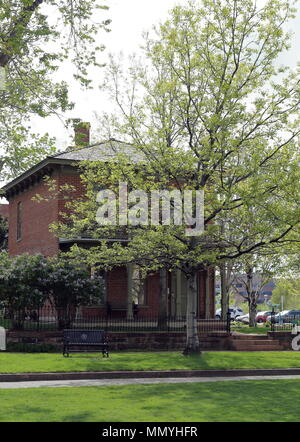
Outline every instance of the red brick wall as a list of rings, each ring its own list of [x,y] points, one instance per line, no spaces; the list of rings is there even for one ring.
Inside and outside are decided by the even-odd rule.
[[[5,217],[3,218],[8,218],[9,214],[9,205],[7,204],[0,204],[0,216]]]
[[[66,201],[62,195],[49,191],[49,187],[42,180],[41,182],[11,198],[9,202],[9,253],[13,255],[24,253],[40,253],[46,256],[51,256],[56,254],[59,250],[59,246],[58,239],[49,230],[49,225],[60,220],[59,213],[65,210]],[[77,190],[68,194],[73,199],[77,199],[83,195],[84,188],[81,182],[79,174],[69,169],[69,173],[63,169],[55,172],[52,177],[56,182],[58,189],[61,185],[70,184]],[[21,240],[17,241],[17,204],[22,201],[22,236]],[[40,194],[44,198],[48,198],[47,201],[38,202],[31,200],[36,194]]]
[[[127,274],[126,267],[117,267],[109,271],[107,281],[107,301],[113,305],[118,305],[126,303],[127,297]]]
[[[46,256],[55,255],[58,251],[58,241],[49,230],[49,224],[57,220],[57,200],[49,195],[48,188],[43,181],[22,192],[10,199],[9,204],[9,253],[12,255],[27,253],[31,254],[40,253]],[[17,207],[19,202],[22,202],[22,236],[20,240],[17,240]],[[47,201],[37,202],[31,199],[38,193],[42,196],[51,198]]]
[[[140,307],[140,313],[145,317],[154,317],[158,315],[159,311],[159,292],[160,288],[159,279],[159,273],[155,273],[149,275],[146,282],[146,307]]]
[[[63,219],[60,215],[61,212],[69,212],[69,209],[66,209],[66,202],[69,202],[71,200],[77,200],[80,198],[84,197],[85,189],[80,177],[80,174],[75,171],[75,168],[72,172],[69,168],[69,173],[63,169],[58,175],[58,185],[59,187],[67,185],[72,186],[73,190],[69,192],[67,191],[60,194],[58,201],[58,217],[61,221]]]

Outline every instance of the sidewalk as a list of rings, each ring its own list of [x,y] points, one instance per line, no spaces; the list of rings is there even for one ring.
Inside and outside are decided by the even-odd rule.
[[[14,385],[14,388],[21,388],[21,384],[36,383],[46,385],[47,381],[51,385],[69,384],[83,382],[99,383],[96,385],[110,385],[124,383],[128,384],[133,383],[182,382],[202,382],[226,380],[255,379],[273,379],[274,377],[300,379],[300,368],[289,368],[287,369],[251,369],[211,370],[179,370],[157,371],[109,371],[87,372],[63,372],[41,373],[0,373],[0,388],[4,388],[4,385]]]
[[[265,376],[260,375],[256,376],[239,376],[195,377],[185,377],[181,378],[177,377],[159,378],[131,378],[123,379],[125,378],[113,379],[92,379],[49,381],[31,381],[9,382],[0,382],[0,389],[10,389],[48,387],[76,387],[91,386],[96,387],[101,386],[124,385],[156,384],[163,383],[192,383],[235,381],[256,380],[265,380],[300,379],[300,375],[269,375]]]

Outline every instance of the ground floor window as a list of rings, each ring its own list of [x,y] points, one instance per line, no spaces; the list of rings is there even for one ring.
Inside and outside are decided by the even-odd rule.
[[[133,267],[132,278],[132,299],[134,304],[137,305],[145,305],[146,303],[146,279],[145,275],[143,275],[141,270],[137,267]]]

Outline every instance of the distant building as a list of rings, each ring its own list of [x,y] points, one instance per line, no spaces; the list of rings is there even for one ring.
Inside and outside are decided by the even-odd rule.
[[[247,276],[241,276],[234,279],[232,284],[232,288],[235,294],[235,298],[237,303],[242,302],[246,302],[246,298],[247,294],[245,287],[245,284],[240,279],[244,280]],[[257,303],[259,304],[270,301],[274,289],[276,285],[274,281],[270,281],[264,285],[259,291],[259,295]],[[261,285],[261,278],[259,274],[254,274],[253,281],[253,291],[256,292]],[[215,284],[216,295],[221,294],[221,284],[220,279],[216,279],[216,286]]]

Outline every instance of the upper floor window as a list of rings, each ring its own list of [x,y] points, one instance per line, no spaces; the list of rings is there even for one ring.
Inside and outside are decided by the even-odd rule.
[[[22,202],[18,202],[17,207],[17,239],[18,241],[22,239]]]

